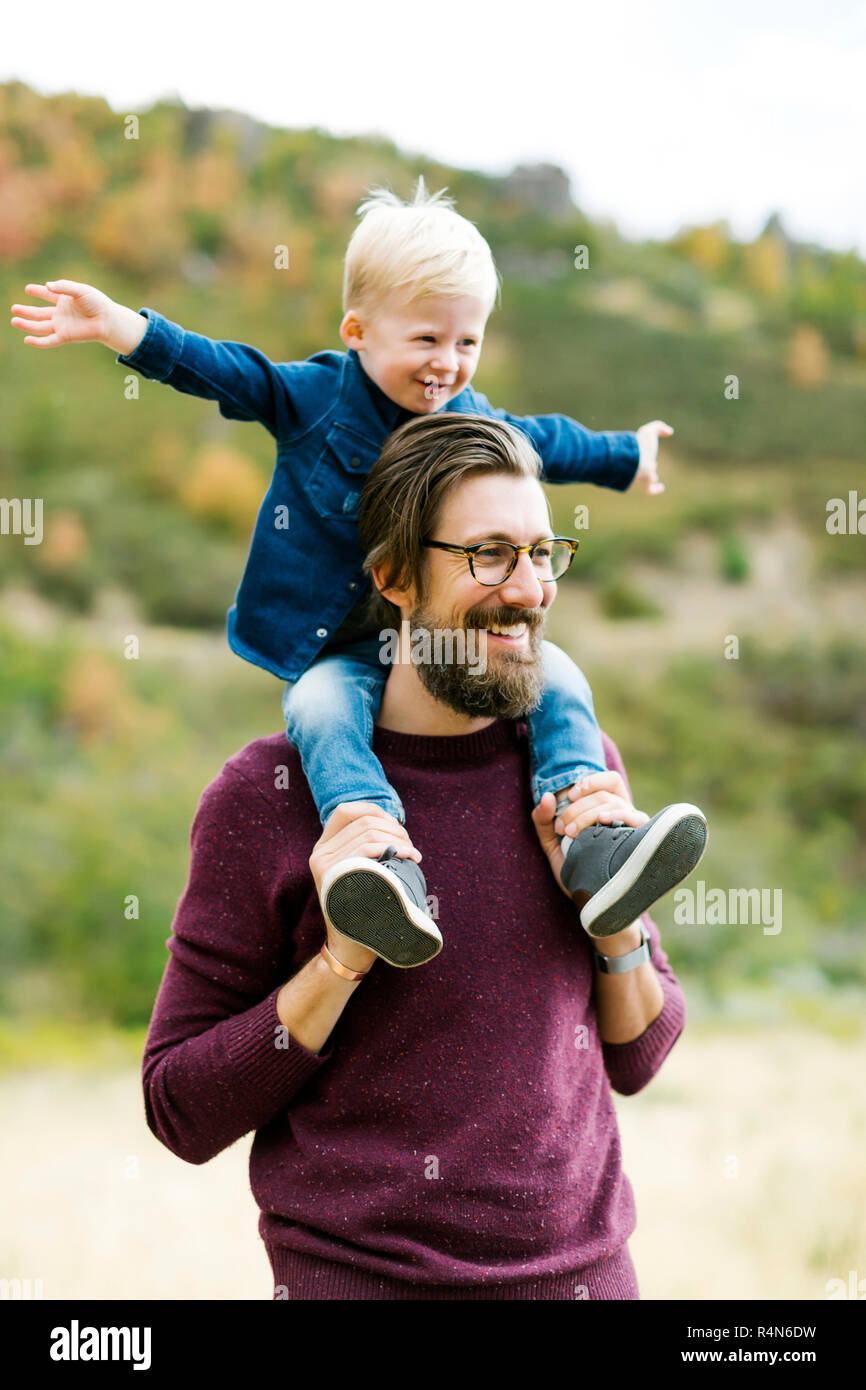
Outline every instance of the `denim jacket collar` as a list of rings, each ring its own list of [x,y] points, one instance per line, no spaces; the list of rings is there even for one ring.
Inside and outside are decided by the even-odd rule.
[[[341,377],[339,401],[337,412],[340,419],[355,426],[373,443],[381,446],[382,432],[389,434],[401,424],[413,417],[413,413],[405,409],[388,397],[366,372],[356,349],[348,349],[345,356]]]
[[[417,412],[411,412],[390,399],[364,370],[358,350],[348,349],[344,356],[338,403],[335,415],[341,422],[352,426],[370,442],[381,448],[383,430],[388,434],[410,419],[416,418]],[[446,410],[471,412],[476,408],[472,390],[468,387],[445,406]]]

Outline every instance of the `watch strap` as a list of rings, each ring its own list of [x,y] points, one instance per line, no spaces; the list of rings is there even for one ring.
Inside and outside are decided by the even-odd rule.
[[[603,955],[600,951],[595,951],[596,963],[598,970],[603,973],[616,974],[625,973],[638,967],[652,958],[651,940],[645,924],[641,921],[641,930],[642,940],[640,945],[630,952],[621,956],[610,957]]]

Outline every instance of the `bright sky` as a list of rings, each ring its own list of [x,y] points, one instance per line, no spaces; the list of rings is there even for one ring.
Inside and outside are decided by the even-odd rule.
[[[608,0],[591,6],[580,0],[467,0],[453,9],[398,0],[322,0],[318,4],[253,0],[227,5],[155,0],[133,8],[107,0],[81,0],[76,6],[45,0],[39,4],[8,6],[4,15],[0,81],[17,78],[45,93],[73,90],[105,97],[118,112],[140,111],[156,97],[177,94],[189,105],[238,109],[282,127],[320,126],[337,134],[379,132],[406,151],[493,173],[507,172],[515,162],[548,161],[567,169],[578,204],[595,216],[612,218],[627,236],[668,236],[683,224],[727,218],[738,237],[752,237],[775,208],[793,236],[841,249],[866,246],[866,0]]]

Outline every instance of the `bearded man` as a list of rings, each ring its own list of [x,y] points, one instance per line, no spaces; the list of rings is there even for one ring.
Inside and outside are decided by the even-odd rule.
[[[373,587],[366,639],[381,646],[388,631],[479,633],[485,661],[471,642],[427,643],[424,660],[390,660],[371,745],[413,826],[423,827],[426,877],[405,825],[372,802],[341,803],[322,829],[297,754],[280,731],[235,753],[203,793],[193,826],[190,876],[173,921],[169,958],[153,1014],[142,1068],[146,1113],[152,1132],[180,1158],[198,1165],[254,1130],[249,1172],[278,1299],[638,1299],[639,1290],[627,1243],[637,1223],[611,1093],[634,1094],[651,1081],[685,1025],[685,998],[644,907],[694,868],[707,838],[698,808],[674,806],[665,823],[634,808],[616,748],[604,738],[606,767],[558,802],[549,791],[534,804],[527,718],[546,690],[544,627],[560,564],[536,457],[526,437],[506,423],[450,413],[414,419],[393,434],[365,483],[359,521]],[[583,913],[607,890],[608,898],[588,925]],[[328,698],[327,659],[320,663],[322,700]]]

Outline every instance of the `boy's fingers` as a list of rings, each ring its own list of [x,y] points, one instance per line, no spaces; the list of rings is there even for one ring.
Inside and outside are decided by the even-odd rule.
[[[27,336],[23,339],[24,343],[42,348],[47,347],[51,347],[61,344],[61,340],[56,334],[52,334],[49,338],[38,338]]]
[[[47,285],[33,284],[28,284],[25,288],[26,292],[56,302],[59,297],[59,293],[48,288]]]
[[[68,294],[74,296],[78,296],[90,289],[91,287],[83,283],[70,280],[54,280],[56,281],[46,282],[46,288],[51,292]]]
[[[53,313],[53,307],[21,305],[14,303],[11,307],[11,313],[18,315],[25,315],[31,319],[38,319],[49,318]]]

